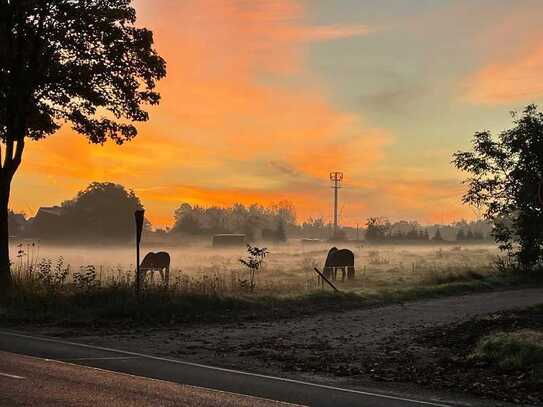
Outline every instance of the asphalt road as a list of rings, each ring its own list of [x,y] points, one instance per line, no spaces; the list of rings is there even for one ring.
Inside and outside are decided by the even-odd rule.
[[[276,407],[287,406],[287,404],[257,398],[238,395],[123,374],[60,362],[0,352],[0,406],[38,406],[42,407],[57,406],[75,406],[79,407],[114,406],[120,407],[163,406],[242,407]]]
[[[442,401],[416,400],[393,395],[339,388],[268,376],[248,373],[185,362],[179,360],[72,343],[55,339],[36,337],[25,334],[0,330],[0,351],[41,358],[37,360],[24,359],[22,364],[7,353],[0,353],[0,402],[7,403],[1,398],[6,390],[7,397],[28,396],[28,405],[90,405],[86,404],[65,404],[62,400],[73,400],[79,397],[91,397],[93,406],[108,405],[184,405],[188,406],[225,405],[268,405],[266,399],[310,406],[359,407],[443,407],[452,405]],[[9,376],[29,377],[39,385],[27,384],[25,379],[18,379]],[[257,396],[261,400],[245,399],[231,394]],[[32,397],[44,397],[41,403],[34,403]],[[229,394],[205,391],[201,388],[223,391]],[[116,375],[112,372],[125,373],[133,376]],[[76,365],[101,369],[89,370]],[[52,363],[46,359],[67,363]],[[152,382],[145,378],[160,380]],[[201,389],[195,389],[187,386],[195,386]],[[177,403],[174,397],[181,397]],[[179,388],[175,384],[186,385]],[[22,404],[9,404],[10,398],[7,406]],[[221,404],[212,404],[218,400]]]

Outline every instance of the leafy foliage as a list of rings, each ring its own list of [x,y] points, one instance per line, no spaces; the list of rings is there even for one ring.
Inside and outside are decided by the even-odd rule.
[[[97,277],[96,267],[92,265],[88,265],[86,266],[81,266],[80,271],[73,274],[73,284],[75,288],[87,292],[96,289],[100,286],[101,282]]]
[[[144,28],[135,27],[136,13],[131,0],[0,0],[0,140],[4,145],[4,158],[0,165],[0,290],[7,289],[11,283],[9,251],[8,207],[12,180],[21,163],[26,139],[38,140],[54,133],[64,124],[70,124],[75,131],[83,135],[92,143],[103,143],[110,139],[119,145],[137,135],[134,123],[148,121],[148,114],[142,106],[159,104],[160,97],[156,89],[157,81],[166,76],[166,64],[154,49],[152,32]]]
[[[4,142],[28,136],[33,139],[40,139],[55,132],[62,122],[70,122],[76,131],[86,136],[93,143],[104,143],[108,138],[120,144],[138,134],[134,125],[122,121],[140,122],[148,120],[148,114],[141,108],[142,104],[157,104],[160,96],[155,90],[156,81],[165,76],[165,62],[153,49],[153,35],[148,29],[135,27],[136,14],[130,0],[32,0],[18,1],[0,0],[0,137]]]
[[[65,283],[70,273],[70,265],[65,265],[63,259],[61,256],[54,265],[50,259],[45,259],[38,263],[37,268],[36,279],[37,283],[43,287],[49,292],[54,293],[61,289]]]
[[[462,200],[484,210],[484,216],[495,223],[493,234],[501,249],[514,256],[525,271],[543,260],[543,206],[538,197],[539,186],[543,179],[543,113],[539,112],[536,106],[530,105],[520,115],[513,113],[515,127],[503,132],[496,138],[489,131],[477,132],[473,140],[473,151],[457,152],[454,156],[453,164],[459,169],[471,174],[465,182],[468,186],[468,190]]]

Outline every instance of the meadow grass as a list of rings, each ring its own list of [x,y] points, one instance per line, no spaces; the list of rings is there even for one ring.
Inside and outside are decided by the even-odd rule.
[[[543,331],[523,329],[511,332],[499,332],[482,338],[478,343],[471,357],[477,360],[482,360],[490,363],[505,371],[527,371],[530,380],[539,383],[543,384]]]
[[[356,282],[337,283],[342,292],[336,293],[327,288],[320,287],[314,274],[300,270],[295,278],[285,269],[267,270],[259,275],[256,289],[249,291],[242,282],[245,277],[242,271],[217,272],[212,268],[205,270],[198,276],[176,273],[168,288],[147,279],[140,297],[135,296],[132,273],[120,269],[103,271],[92,266],[85,266],[74,272],[60,259],[55,262],[44,260],[27,269],[21,269],[16,273],[12,293],[0,300],[0,323],[7,325],[26,323],[60,324],[66,326],[89,326],[125,324],[164,324],[184,322],[210,322],[301,317],[326,312],[339,312],[352,309],[487,290],[526,286],[543,285],[543,277],[539,274],[525,274],[496,272],[487,267],[450,266],[441,270],[435,266],[409,270],[409,279],[395,270],[396,280],[375,280],[366,272],[361,272]],[[306,261],[308,267],[314,264]]]

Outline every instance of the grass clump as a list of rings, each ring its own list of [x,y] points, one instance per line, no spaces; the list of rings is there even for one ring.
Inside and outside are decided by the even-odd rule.
[[[531,330],[520,330],[512,332],[500,332],[480,339],[475,350],[471,356],[474,359],[488,362],[502,370],[509,371],[523,371],[528,373],[532,381],[543,384],[543,331]]]

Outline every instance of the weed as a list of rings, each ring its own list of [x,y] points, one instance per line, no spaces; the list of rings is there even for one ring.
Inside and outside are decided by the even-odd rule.
[[[239,280],[240,286],[243,289],[253,292],[256,286],[255,274],[261,269],[263,262],[265,258],[270,252],[265,248],[260,248],[247,245],[248,258],[244,259],[239,259],[239,262],[244,265],[249,269],[249,279]]]
[[[97,277],[97,274],[95,266],[89,265],[87,266],[81,266],[80,271],[73,274],[73,284],[76,289],[87,292],[96,289],[101,285],[100,281]]]

